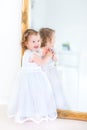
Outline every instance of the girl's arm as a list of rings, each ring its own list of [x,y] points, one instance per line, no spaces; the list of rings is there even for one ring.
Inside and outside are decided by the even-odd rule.
[[[34,54],[32,58],[32,62],[34,62],[39,65],[43,65],[49,61],[52,57],[53,56],[52,52],[47,52],[47,53],[43,58],[35,54]]]

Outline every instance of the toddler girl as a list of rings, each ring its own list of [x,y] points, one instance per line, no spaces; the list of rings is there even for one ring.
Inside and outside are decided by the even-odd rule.
[[[28,29],[24,32],[22,42],[22,47],[25,49],[22,61],[22,66],[20,71],[17,76],[15,84],[13,90],[11,98],[9,104],[9,113],[8,111],[9,117],[14,117],[15,121],[22,123],[23,122],[29,120],[36,122],[39,122],[43,120],[52,120],[56,119],[57,115],[55,102],[50,84],[45,74],[41,69],[41,65],[42,65],[48,62],[49,58],[50,60],[52,56],[52,53],[51,52],[47,52],[46,56],[43,58],[41,57],[40,50],[40,45],[41,45],[39,33],[36,31],[32,29]]]

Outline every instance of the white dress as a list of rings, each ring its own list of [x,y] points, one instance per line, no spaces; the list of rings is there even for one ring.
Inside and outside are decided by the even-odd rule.
[[[31,120],[37,122],[39,122],[43,120],[47,120],[49,119],[51,120],[56,119],[57,115],[56,108],[56,106],[52,91],[50,84],[44,72],[42,71],[40,66],[35,63],[31,62],[29,62],[29,59],[33,56],[34,52],[27,50],[26,50],[23,56],[22,66],[20,71],[17,76],[16,80],[11,97],[9,102],[8,109],[8,116],[10,117],[14,117],[15,121],[21,123],[27,120]]]
[[[69,107],[66,100],[63,89],[62,87],[64,87],[62,85],[61,78],[56,66],[54,61],[52,60],[54,59],[50,59],[47,64],[43,65],[42,70],[43,68],[43,70],[46,74],[48,78],[51,85],[51,86],[55,100],[56,104],[56,108],[59,109],[63,109],[68,110],[69,108]]]

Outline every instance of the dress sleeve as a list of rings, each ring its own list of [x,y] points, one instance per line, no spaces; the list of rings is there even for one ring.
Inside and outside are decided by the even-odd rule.
[[[29,62],[32,58],[33,57],[33,53],[26,50],[24,53],[22,63],[23,64],[29,63]]]

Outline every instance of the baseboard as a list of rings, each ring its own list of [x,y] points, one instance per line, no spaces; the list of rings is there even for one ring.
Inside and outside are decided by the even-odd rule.
[[[85,112],[79,112],[68,110],[57,110],[58,116],[58,118],[69,119],[79,120],[83,121],[87,121],[87,113]],[[8,103],[8,100],[1,100],[0,103],[1,106],[5,105],[6,107]]]
[[[85,112],[77,112],[69,110],[57,110],[58,116],[58,118],[69,119],[73,119],[78,120],[87,121],[87,113]]]

